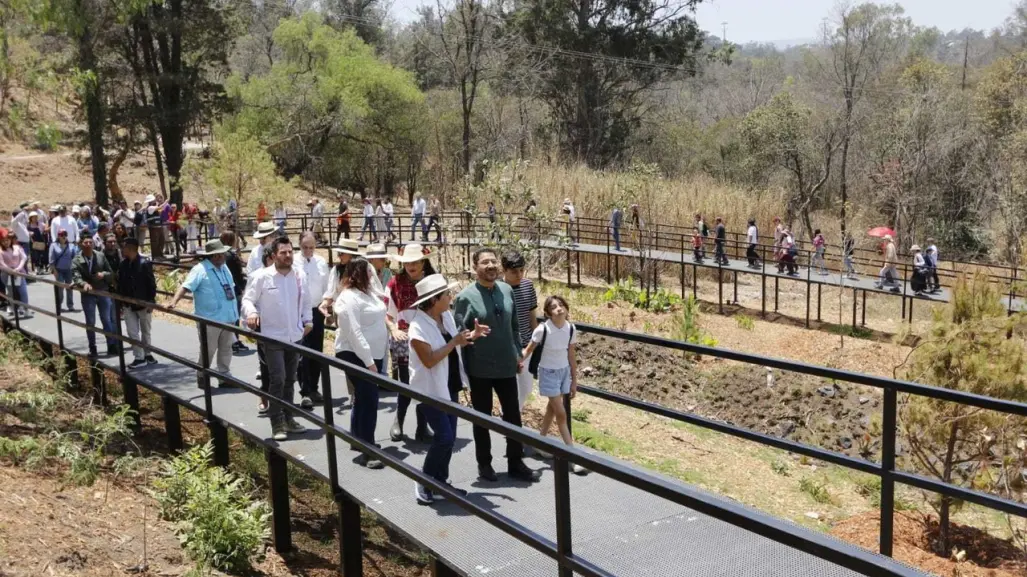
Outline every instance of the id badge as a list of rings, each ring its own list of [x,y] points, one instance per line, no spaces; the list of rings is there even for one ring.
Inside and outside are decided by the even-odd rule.
[[[235,301],[235,296],[233,288],[229,285],[223,284],[222,286],[225,293],[226,299],[230,301]]]

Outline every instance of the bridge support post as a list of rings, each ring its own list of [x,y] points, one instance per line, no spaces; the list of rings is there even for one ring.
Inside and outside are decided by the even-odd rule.
[[[360,506],[353,498],[343,491],[339,490],[335,495],[335,499],[338,511],[339,525],[340,569],[344,577],[362,577],[362,551],[363,547],[360,522],[361,516]]]
[[[681,299],[685,299],[685,238],[683,233],[681,237],[680,270]]]
[[[809,265],[807,268],[806,297],[806,307],[805,324],[805,328],[810,328],[810,321],[811,299],[811,268]]]
[[[289,495],[288,488],[288,465],[285,458],[270,448],[265,448],[265,453],[268,466],[268,473],[270,497],[272,508],[272,539],[275,551],[281,554],[287,554],[292,548]]]
[[[738,298],[738,272],[734,270],[733,277],[733,302],[736,306],[739,303]]]
[[[852,325],[855,330],[857,323],[857,294],[858,290],[855,288],[853,288],[852,321]]]
[[[908,320],[909,324],[912,324],[913,320],[913,315],[914,297],[910,297],[909,302],[908,316]]]
[[[218,420],[214,419],[207,422],[213,448],[214,465],[221,467],[227,467],[230,461],[229,454],[229,445],[227,428]]]
[[[821,320],[821,316],[822,294],[822,286],[824,285],[818,283],[818,287],[817,294],[818,292],[817,313],[817,321],[820,322]]]
[[[122,391],[124,403],[130,407],[133,412],[132,416],[133,420],[132,429],[135,434],[139,434],[142,428],[141,424],[140,405],[138,391],[138,387],[135,381],[128,376],[123,374],[121,378],[122,382]]]
[[[698,301],[697,284],[697,269],[698,271],[697,265],[693,264],[693,277],[692,281],[693,297]]]
[[[559,577],[572,577],[573,573],[569,567],[565,567],[561,562],[565,557],[572,555],[571,499],[570,495],[569,482],[570,469],[568,461],[557,456],[554,460],[555,509],[557,552],[559,556],[556,560],[559,564],[558,573]]]
[[[180,411],[179,405],[168,395],[162,395],[162,405],[169,452],[174,453],[180,453],[184,447],[181,428]]]
[[[862,301],[861,322],[861,326],[866,326],[866,299],[867,293],[865,289],[862,292]]]
[[[432,557],[429,564],[430,576],[433,577],[459,577],[459,574],[447,565],[436,558]]]
[[[723,271],[722,266],[719,262],[717,267],[718,277],[718,310],[719,314],[723,314]]]
[[[776,275],[774,278],[774,289],[775,293],[774,298],[774,311],[776,314],[779,310],[779,282],[780,278]]]

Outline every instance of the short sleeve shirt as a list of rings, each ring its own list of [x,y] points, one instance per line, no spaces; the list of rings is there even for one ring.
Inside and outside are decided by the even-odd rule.
[[[531,340],[539,347],[545,330],[546,334],[546,341],[539,362],[539,367],[552,370],[562,369],[569,366],[568,353],[569,345],[577,343],[577,331],[570,331],[573,325],[569,322],[565,322],[563,328],[557,328],[551,320],[547,320],[538,326],[531,335]]]
[[[230,288],[231,295],[235,296],[235,285],[231,274],[226,266],[216,267],[209,261],[205,260],[191,269],[182,286],[193,293],[194,303],[194,312],[198,316],[227,324],[236,324],[239,319],[236,300],[228,300],[223,284]]]
[[[520,342],[519,344],[520,348],[525,347],[531,338],[531,316],[537,313],[535,312],[538,306],[537,296],[532,281],[526,278],[522,278],[520,283],[516,286],[512,286],[515,305],[518,317]]]

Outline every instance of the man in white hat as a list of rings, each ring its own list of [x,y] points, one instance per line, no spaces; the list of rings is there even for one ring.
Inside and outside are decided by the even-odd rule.
[[[242,302],[242,309],[247,327],[253,330],[260,329],[261,334],[282,341],[298,344],[312,331],[311,302],[306,277],[302,270],[293,267],[293,249],[288,236],[278,236],[271,244],[274,265],[257,270],[248,281]],[[272,341],[264,342],[265,355],[269,379],[269,393],[287,403],[292,403],[299,359],[298,353]],[[278,403],[270,403],[267,413],[271,421],[273,440],[285,440],[288,433],[300,433],[305,431],[304,427],[295,421],[294,417]]]
[[[893,239],[891,235],[885,235],[884,238],[887,244],[884,253],[884,264],[880,272],[880,277],[878,282],[874,286],[879,289],[884,288],[885,285],[892,285],[896,283],[897,275],[896,265],[897,253]]]
[[[193,294],[194,315],[210,320],[230,325],[238,324],[239,316],[237,307],[235,285],[232,275],[225,263],[229,248],[218,239],[206,243],[204,250],[200,255],[204,257],[203,261],[193,267],[169,304],[169,308],[174,309],[187,290]],[[229,374],[232,357],[232,345],[235,340],[235,333],[218,327],[206,326],[206,333],[198,336],[206,342],[208,362],[215,359],[218,372]],[[198,384],[202,382],[198,371],[197,376]],[[202,363],[202,353],[198,362]]]
[[[52,220],[50,230],[52,243],[57,243],[60,232],[66,232],[68,243],[78,246],[79,232],[76,219],[68,215],[66,206],[62,205],[56,206],[58,216]]]
[[[258,245],[251,250],[245,271],[248,276],[262,268],[263,248],[269,244],[274,240],[274,235],[280,230],[273,222],[261,222],[258,226],[252,237],[258,241]]]
[[[326,260],[315,252],[317,240],[313,232],[307,231],[300,236],[301,255],[300,264],[305,275],[311,300],[311,309],[312,329],[303,339],[302,345],[322,353],[325,329],[325,316],[318,305],[327,288],[330,271]],[[298,377],[300,385],[301,407],[310,409],[324,400],[318,390],[323,364],[303,357],[299,362]]]

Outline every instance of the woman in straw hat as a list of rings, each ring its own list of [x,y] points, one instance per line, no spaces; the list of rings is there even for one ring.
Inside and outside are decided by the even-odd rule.
[[[391,257],[393,261],[401,264],[402,270],[386,284],[388,311],[387,320],[392,338],[390,346],[393,371],[393,378],[404,383],[409,383],[409,347],[407,330],[415,312],[412,308],[418,298],[416,284],[426,277],[436,273],[428,259],[430,255],[421,244],[413,243],[405,246],[400,253]],[[410,404],[409,397],[398,395],[396,418],[390,430],[390,436],[393,441],[399,441],[403,436],[403,428],[406,414]],[[418,406],[416,412],[415,440],[427,442],[431,436],[422,407]]]
[[[377,373],[381,371],[388,346],[388,333],[385,321],[386,306],[382,299],[371,291],[371,279],[368,274],[368,263],[363,257],[355,257],[345,267],[342,280],[343,289],[335,299],[334,310],[336,314],[338,327],[335,334],[335,347],[336,357],[343,361]],[[351,417],[351,433],[357,438],[374,445],[379,395],[378,387],[374,382],[368,381],[358,375],[348,375],[354,389]],[[381,462],[362,453],[353,462],[371,469],[379,469],[383,467]]]
[[[417,299],[412,305],[414,312],[409,325],[410,363],[410,386],[421,393],[441,399],[457,402],[460,390],[468,388],[468,381],[461,358],[461,347],[480,337],[487,336],[490,327],[479,325],[473,330],[458,331],[451,311],[452,291],[458,284],[448,283],[442,274],[433,274],[425,277],[416,284]],[[456,433],[457,417],[432,406],[419,405],[435,433],[424,460],[423,473],[448,486],[449,470]],[[423,485],[415,483],[415,497],[420,504],[429,504],[441,497]],[[466,495],[467,491],[450,486],[457,493]]]

